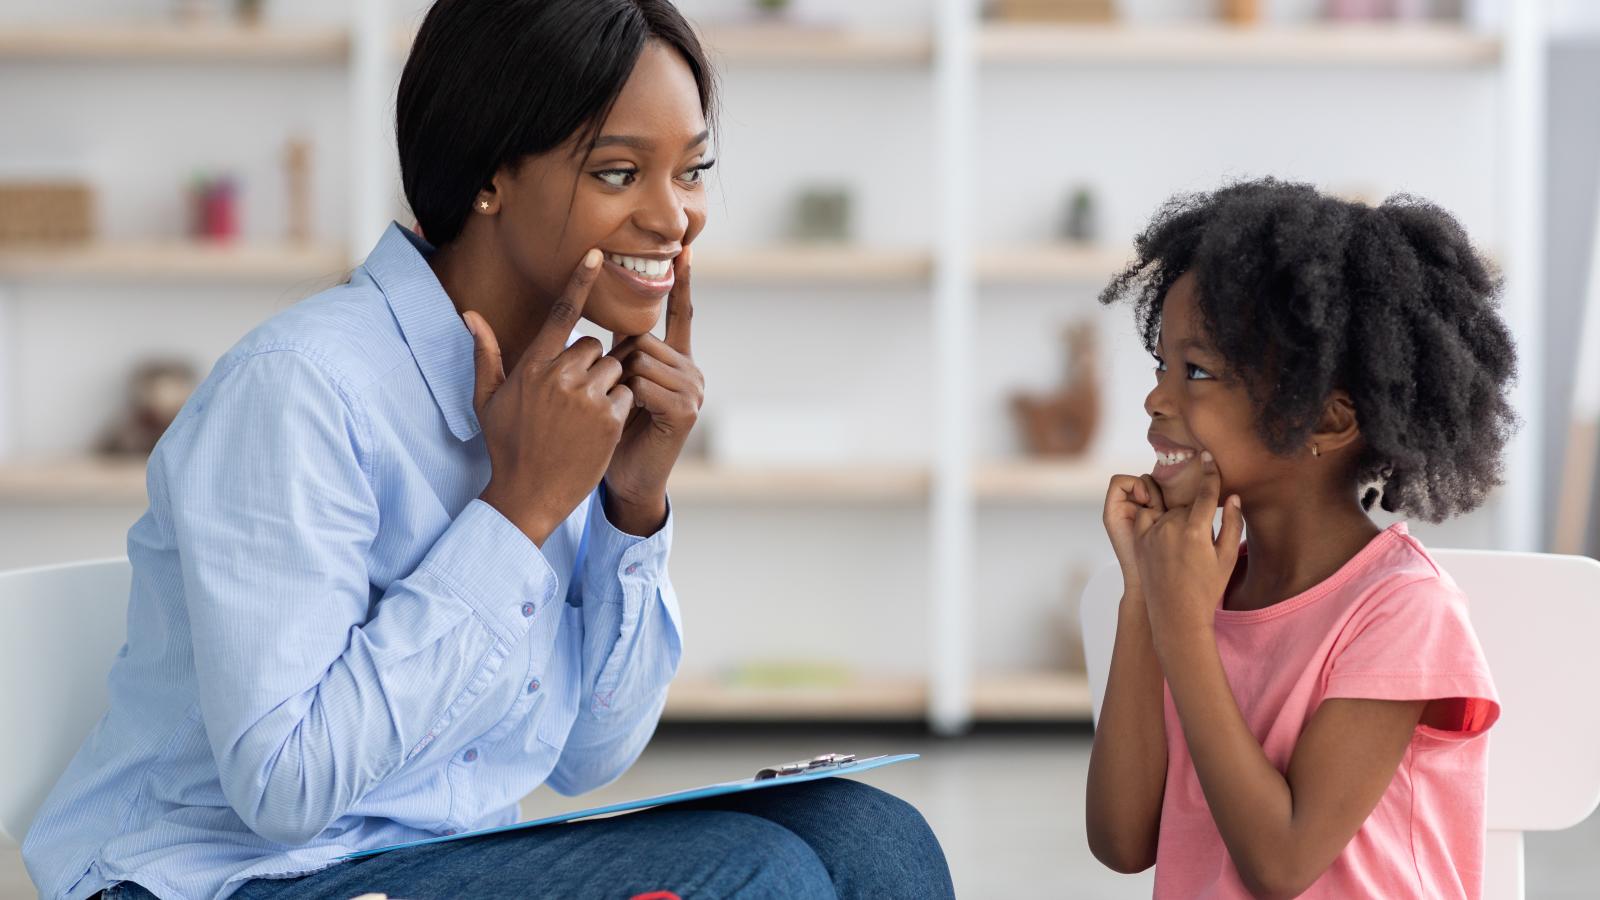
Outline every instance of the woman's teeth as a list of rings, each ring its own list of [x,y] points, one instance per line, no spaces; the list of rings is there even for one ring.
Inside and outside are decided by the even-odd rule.
[[[1165,453],[1157,452],[1156,456],[1158,463],[1165,465],[1177,465],[1187,461],[1195,456],[1193,451],[1178,451],[1180,452]]]
[[[612,254],[606,254],[606,258],[612,263],[651,279],[661,279],[672,269],[672,260],[658,260]]]

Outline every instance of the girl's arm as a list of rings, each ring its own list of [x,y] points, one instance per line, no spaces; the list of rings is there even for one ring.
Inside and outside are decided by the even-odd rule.
[[[1091,755],[1086,800],[1086,822],[1089,846],[1095,857],[1114,871],[1133,873],[1154,865],[1167,762],[1163,704],[1163,676],[1152,640],[1150,622],[1136,562],[1135,537],[1139,520],[1151,520],[1165,511],[1160,488],[1150,476],[1117,475],[1110,481],[1103,520],[1123,572],[1124,589],[1110,670]]]
[[[1359,829],[1389,786],[1426,705],[1424,701],[1328,699],[1313,715],[1299,739],[1287,775],[1274,768],[1242,717],[1223,669],[1213,630],[1214,612],[1237,562],[1243,519],[1238,497],[1229,497],[1219,533],[1213,539],[1212,522],[1220,497],[1220,477],[1214,460],[1206,452],[1201,456],[1204,481],[1194,504],[1165,513],[1152,522],[1140,517],[1136,545],[1140,579],[1147,589],[1153,640],[1207,804],[1243,882],[1259,897],[1292,897],[1302,892],[1325,871]]]
[[[1136,587],[1132,593],[1125,593],[1120,605],[1118,625],[1109,676],[1093,743],[1088,776],[1086,819],[1089,847],[1097,859],[1116,872],[1132,873],[1148,869],[1155,861],[1167,763],[1166,739],[1163,708],[1163,674],[1152,640],[1147,608]]]
[[[1228,684],[1212,634],[1207,630],[1162,636],[1160,656],[1202,789],[1232,860],[1246,886],[1260,897],[1293,897],[1304,891],[1328,868],[1372,812],[1390,784],[1421,717],[1427,701],[1329,699],[1316,710],[1297,743],[1286,775],[1274,768],[1245,723]]]

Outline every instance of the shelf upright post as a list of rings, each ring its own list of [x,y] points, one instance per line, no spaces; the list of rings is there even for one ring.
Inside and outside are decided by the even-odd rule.
[[[15,451],[15,436],[16,392],[20,379],[16,378],[18,341],[15,331],[13,312],[15,285],[0,280],[0,461],[9,460]]]
[[[948,735],[963,732],[972,720],[970,605],[972,599],[975,508],[971,466],[975,366],[975,284],[973,242],[977,62],[975,36],[977,11],[973,0],[937,0],[934,36],[935,149],[939,196],[933,288],[936,429],[931,500],[931,594],[928,721],[935,732]]]
[[[391,43],[388,4],[383,0],[351,0],[351,43],[349,85],[349,196],[348,253],[356,262],[380,237],[390,218],[390,177],[394,169],[385,134],[391,123],[388,114],[393,108],[385,75]]]
[[[1501,529],[1496,544],[1503,550],[1532,551],[1544,549],[1550,521],[1541,511],[1544,433],[1543,322],[1542,314],[1545,280],[1543,276],[1546,97],[1546,53],[1545,0],[1504,0],[1499,16],[1505,37],[1501,62],[1501,157],[1500,202],[1507,250],[1503,307],[1507,322],[1518,343],[1518,377],[1510,398],[1524,423],[1507,448],[1503,514],[1497,517]]]

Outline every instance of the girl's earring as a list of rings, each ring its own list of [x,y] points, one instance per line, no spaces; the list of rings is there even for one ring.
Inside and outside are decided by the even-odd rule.
[[[1319,446],[1315,443],[1313,443],[1312,447],[1313,457],[1320,457],[1320,450]]]

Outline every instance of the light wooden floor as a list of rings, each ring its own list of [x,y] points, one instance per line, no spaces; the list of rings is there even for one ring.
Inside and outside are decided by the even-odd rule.
[[[575,802],[544,791],[526,800],[523,813],[531,816],[741,777],[762,766],[831,750],[858,753],[919,752],[925,759],[864,775],[862,779],[906,798],[921,808],[945,847],[961,898],[1049,897],[1118,900],[1149,897],[1149,876],[1123,877],[1104,870],[1089,856],[1082,833],[1082,789],[1087,767],[1088,738],[1071,733],[983,734],[949,741],[908,733],[831,730],[823,734],[800,731],[753,733],[668,732],[658,737],[636,766],[616,784]],[[1565,833],[1529,837],[1528,861],[1529,900],[1586,900],[1600,895],[1600,816]],[[25,898],[34,896],[14,850],[0,856],[0,898]]]

